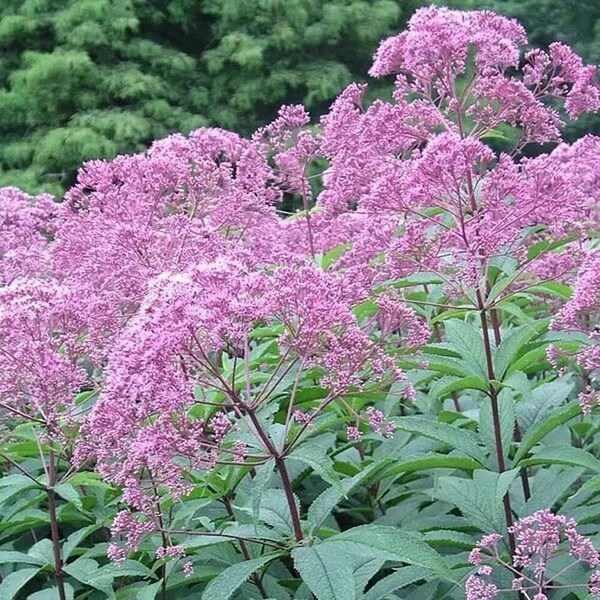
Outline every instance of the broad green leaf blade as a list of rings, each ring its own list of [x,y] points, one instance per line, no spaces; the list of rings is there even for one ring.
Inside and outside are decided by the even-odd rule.
[[[100,524],[93,524],[91,525],[80,529],[69,535],[62,548],[63,556],[65,561],[69,558],[83,540],[103,526]]]
[[[418,533],[404,531],[394,527],[375,525],[364,525],[346,531],[327,539],[322,544],[335,545],[342,551],[372,556],[419,566],[426,568],[438,576],[453,580],[453,576],[450,572],[441,555],[431,548]]]
[[[334,509],[345,497],[350,492],[357,486],[363,483],[382,469],[391,461],[386,459],[363,468],[358,474],[341,482],[339,487],[333,487],[329,488],[319,495],[311,504],[307,512],[307,520],[310,527],[310,533],[312,534],[318,529],[331,513]]]
[[[510,331],[504,338],[499,347],[494,350],[493,356],[495,375],[497,380],[502,380],[509,366],[522,350],[524,346],[528,341],[547,327],[549,319],[540,319],[516,328]]]
[[[477,443],[477,438],[473,432],[461,429],[450,424],[433,421],[424,417],[413,416],[395,418],[396,430],[409,432],[429,438],[462,452],[475,459],[482,462],[486,459],[482,448]]]
[[[42,539],[35,544],[29,549],[28,554],[42,562],[42,564],[49,565],[53,565],[54,561],[53,546],[51,539]]]
[[[600,461],[588,452],[582,449],[567,445],[561,445],[559,446],[551,446],[544,448],[537,452],[529,458],[521,461],[519,464],[524,467],[535,465],[540,465],[559,464],[585,468],[600,474]]]
[[[482,463],[471,458],[452,454],[441,454],[429,453],[425,456],[421,456],[401,461],[389,466],[382,474],[383,477],[387,477],[402,473],[410,472],[428,469],[454,469],[468,471],[472,471],[482,468]]]
[[[318,600],[353,600],[357,599],[353,575],[350,565],[350,558],[340,554],[339,550],[325,544],[318,544],[312,547],[304,547],[296,548],[292,553],[294,564],[301,576]]]
[[[576,401],[569,404],[546,418],[538,424],[531,427],[524,437],[520,444],[514,459],[516,463],[525,457],[533,447],[547,435],[555,429],[582,413],[580,403]]]
[[[260,506],[263,494],[267,487],[270,481],[274,466],[274,459],[271,459],[262,465],[256,468],[256,473],[253,480],[252,510],[254,522],[258,524],[259,512]]]
[[[252,574],[263,567],[282,554],[280,553],[270,553],[251,560],[235,564],[227,568],[208,584],[202,595],[202,600],[229,600],[232,596],[244,583]]]
[[[24,586],[34,577],[40,572],[40,568],[26,568],[10,573],[0,584],[0,598],[3,600],[13,600],[21,588]]]
[[[324,481],[341,489],[339,477],[333,468],[331,459],[323,448],[314,444],[300,444],[288,457],[301,462],[313,469]]]
[[[410,584],[422,579],[428,579],[430,572],[422,567],[408,566],[399,568],[393,573],[377,582],[364,596],[364,600],[383,600],[389,597],[392,593],[397,591]]]
[[[57,587],[54,587],[42,590],[28,596],[27,600],[60,600],[59,592]],[[66,598],[68,600],[74,600],[74,589],[69,583],[65,582],[64,587]]]
[[[474,471],[473,481],[463,478],[446,476],[438,478],[438,487],[434,495],[439,499],[455,505],[470,522],[481,529],[485,534],[503,530],[506,526],[502,502],[503,497],[518,474],[518,470],[507,471],[501,474],[483,470]]]
[[[486,392],[488,387],[484,379],[477,377],[459,377],[450,375],[441,378],[431,385],[428,396],[432,400],[438,400],[442,399],[452,392],[455,391],[461,391],[467,389],[473,389]]]
[[[479,329],[464,321],[456,319],[445,321],[445,328],[449,344],[462,356],[466,374],[485,380],[487,379],[487,370],[482,336]]]
[[[45,564],[45,560],[41,559],[38,557],[29,555],[21,552],[5,550],[6,551],[0,551],[0,564],[8,564],[15,563],[28,564],[42,566]]]
[[[159,581],[152,584],[148,585],[143,589],[139,591],[136,597],[136,600],[155,600],[156,595],[160,589],[162,583],[163,582]]]

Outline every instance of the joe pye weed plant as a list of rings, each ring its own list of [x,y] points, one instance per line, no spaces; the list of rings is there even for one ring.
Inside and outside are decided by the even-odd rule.
[[[598,403],[600,258],[597,241],[600,187],[600,139],[589,135],[569,145],[561,141],[563,121],[600,108],[597,73],[563,44],[526,51],[526,35],[519,23],[492,13],[420,8],[405,32],[381,42],[369,74],[393,79],[393,97],[366,103],[366,85],[350,84],[316,127],[302,106],[284,106],[275,120],[248,140],[223,130],[205,129],[155,142],[147,153],[86,163],[61,203],[8,188],[0,190],[0,406],[3,425],[0,535],[1,597],[43,599],[294,599],[343,600],[527,598],[531,600],[600,597],[600,559],[596,546],[600,483],[595,407]],[[277,210],[284,199],[297,201],[302,210],[285,218]]]

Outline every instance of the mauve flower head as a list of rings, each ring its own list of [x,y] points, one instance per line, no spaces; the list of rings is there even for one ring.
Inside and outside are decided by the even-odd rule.
[[[32,277],[48,275],[50,271],[50,259],[49,242],[54,231],[54,221],[58,208],[51,196],[44,194],[33,197],[14,187],[0,188],[0,285],[9,283],[18,277]]]
[[[516,521],[508,530],[515,537],[516,547],[509,567],[516,576],[512,583],[512,589],[535,595],[529,597],[538,598],[547,598],[545,593],[554,587],[556,570],[551,567],[552,560],[566,550],[575,563],[580,563],[591,568],[597,568],[600,564],[600,555],[590,539],[577,532],[577,522],[563,515],[556,515],[546,508]],[[494,571],[488,567],[507,568],[506,562],[502,562],[496,548],[502,537],[498,534],[490,534],[481,539],[470,555],[469,562],[478,566],[477,573],[469,577],[466,584],[467,598],[474,600],[478,598],[495,598],[500,590],[490,581]],[[598,576],[596,571],[591,577],[589,586],[594,595],[598,590]],[[486,565],[481,565],[485,559]]]

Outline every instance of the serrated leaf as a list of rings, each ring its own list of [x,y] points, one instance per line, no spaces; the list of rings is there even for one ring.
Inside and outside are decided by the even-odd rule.
[[[263,498],[259,513],[260,520],[272,526],[276,529],[285,533],[289,533],[293,531],[292,521],[289,507],[285,493],[282,489],[271,489]],[[297,498],[294,497],[298,511],[299,509]]]
[[[254,522],[258,523],[260,505],[264,492],[269,484],[272,474],[275,462],[274,459],[270,459],[265,463],[256,468],[256,473],[253,479],[252,511]]]
[[[270,553],[251,560],[235,564],[227,568],[222,572],[208,584],[202,595],[202,599],[207,600],[229,600],[232,596],[253,573],[262,568],[277,557],[282,553]]]
[[[80,529],[69,535],[62,548],[63,556],[65,561],[71,556],[74,551],[84,539],[102,527],[100,524],[93,524],[89,526]]]
[[[559,446],[550,446],[542,449],[529,458],[520,461],[519,466],[528,466],[544,464],[559,464],[588,469],[600,474],[600,461],[588,452],[582,449],[567,445],[561,445]]]
[[[0,551],[0,564],[10,564],[12,563],[29,564],[41,566],[45,565],[45,561],[35,556],[32,556],[21,552],[15,551]]]
[[[0,598],[8,600],[13,600],[20,589],[24,586],[34,577],[40,572],[40,568],[28,568],[24,569],[21,569],[8,574],[0,584]]]
[[[314,444],[306,443],[298,446],[292,453],[288,455],[288,458],[300,461],[314,470],[323,480],[340,489],[340,480],[337,474],[333,468],[333,463],[323,448]]]
[[[472,389],[486,392],[488,388],[487,384],[485,380],[474,376],[468,377],[460,377],[449,375],[439,379],[431,385],[428,395],[431,400],[437,400],[442,399],[453,391],[461,391],[467,389]]]
[[[540,423],[531,427],[524,437],[520,444],[514,459],[516,463],[525,457],[533,447],[547,435],[558,427],[572,419],[581,413],[581,405],[577,402],[573,402],[560,409],[560,410],[547,417]]]
[[[468,455],[482,462],[485,458],[484,453],[477,443],[477,439],[473,432],[461,429],[450,424],[433,421],[424,417],[412,416],[408,416],[394,419],[396,430],[409,432],[433,439],[443,444],[451,447]]]
[[[50,539],[42,539],[36,543],[28,549],[28,554],[34,558],[40,561],[45,565],[52,565],[54,562],[53,545]]]
[[[149,585],[147,585],[141,590],[137,592],[136,600],[154,600],[157,593],[160,589],[162,582],[158,581]]]
[[[56,494],[65,500],[74,504],[78,509],[82,510],[83,508],[81,498],[75,487],[68,483],[55,486],[54,490]]]
[[[475,544],[476,540],[470,535],[457,531],[445,529],[440,529],[436,530],[431,530],[423,533],[423,539],[432,545],[464,549],[471,549]]]
[[[546,469],[541,469],[536,473],[534,477],[530,477],[531,487],[531,496],[519,514],[521,516],[529,515],[541,509],[553,506],[563,494],[565,494],[583,473],[583,469],[577,468],[570,468],[566,469],[559,466],[551,466]]]
[[[387,477],[402,473],[410,472],[428,469],[454,469],[468,471],[472,471],[483,467],[480,462],[468,457],[450,454],[434,454],[428,453],[427,455],[406,459],[389,466],[381,475]]]
[[[364,525],[343,532],[325,540],[322,544],[334,545],[344,552],[360,554],[388,560],[404,562],[426,568],[439,576],[453,581],[453,577],[442,557],[425,542],[419,534],[405,531],[392,527],[377,525]]]
[[[502,380],[506,373],[508,368],[519,354],[528,341],[547,327],[548,319],[539,320],[526,324],[509,331],[500,344],[493,352],[493,359],[496,379]]]
[[[350,492],[357,486],[366,481],[375,473],[384,468],[388,461],[376,462],[364,468],[356,475],[350,478],[341,481],[339,488],[335,487],[329,488],[319,495],[310,505],[307,512],[307,520],[309,524],[311,535],[322,524],[335,508],[345,497]]]
[[[472,480],[456,477],[440,477],[435,495],[439,499],[456,506],[469,521],[486,533],[501,531],[505,529],[504,515],[502,500],[514,479],[519,474],[517,469],[501,473],[501,474],[483,470],[475,471]]]
[[[340,555],[339,549],[323,544],[318,544],[312,547],[304,547],[296,548],[292,553],[295,567],[301,575],[302,579],[308,586],[318,600],[353,600],[357,598],[353,575],[348,557]]]
[[[404,587],[422,579],[428,579],[431,573],[426,569],[414,566],[400,567],[395,572],[380,580],[370,589],[364,594],[364,600],[383,600],[391,596],[390,594]]]
[[[487,370],[485,360],[485,354],[483,346],[483,340],[479,330],[468,323],[457,319],[453,319],[445,322],[445,328],[448,339],[448,343],[460,354],[463,359],[466,374],[485,380],[487,379]]]
[[[53,587],[46,589],[42,590],[28,596],[27,600],[60,600],[59,592],[57,587]],[[74,589],[69,583],[65,582],[64,587],[66,598],[66,600],[73,600],[74,596]]]
[[[566,401],[574,387],[572,379],[568,377],[562,377],[553,381],[547,382],[540,385],[529,391],[524,388],[521,392],[523,396],[522,400],[517,404],[517,417],[523,432],[527,432],[534,423],[542,423]],[[513,374],[512,379],[517,374]]]

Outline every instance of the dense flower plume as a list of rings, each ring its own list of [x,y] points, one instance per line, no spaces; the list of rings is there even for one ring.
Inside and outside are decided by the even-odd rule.
[[[74,462],[93,461],[101,476],[122,488],[127,508],[118,514],[112,530],[126,545],[111,545],[110,558],[120,562],[154,531],[165,535],[161,501],[177,501],[193,489],[194,477],[220,466],[260,465],[272,457],[284,478],[282,459],[313,426],[320,409],[338,402],[348,441],[362,441],[361,420],[383,438],[394,436],[394,420],[373,406],[355,408],[346,398],[368,389],[399,390],[403,400],[414,400],[415,392],[397,357],[411,357],[432,338],[442,344],[439,322],[430,330],[426,317],[458,300],[482,316],[485,336],[490,311],[497,346],[502,342],[495,308],[502,299],[550,280],[574,285],[572,298],[553,299],[554,329],[578,330],[589,343],[577,359],[586,377],[600,367],[598,332],[593,328],[600,299],[600,255],[592,236],[600,220],[600,139],[589,135],[571,145],[561,142],[562,118],[600,109],[600,94],[595,71],[561,43],[522,55],[527,36],[519,23],[492,13],[423,8],[411,20],[407,31],[382,42],[370,72],[375,77],[395,75],[393,99],[365,104],[366,85],[352,84],[341,93],[315,131],[303,106],[284,106],[275,121],[247,140],[224,130],[205,129],[155,142],[146,153],[87,163],[61,205],[8,187],[0,192],[0,407],[3,419],[38,420],[57,438],[64,423],[82,425]],[[549,559],[566,539],[571,557],[596,569],[599,555],[569,520],[543,511],[521,520],[509,532],[518,542],[512,561],[516,589],[531,589],[528,568],[543,577]],[[481,570],[466,583],[469,599],[492,599],[499,593],[483,558],[499,559],[500,536],[484,538],[470,558]],[[293,404],[301,376],[323,393],[308,411]],[[98,388],[98,402],[81,420],[74,416],[78,391]],[[276,435],[261,429],[260,410],[270,419],[282,397],[288,402]],[[285,220],[278,214],[277,203],[290,198],[302,203],[302,210]],[[580,398],[586,412],[599,400],[590,384]],[[182,558],[183,549],[165,545],[157,557]],[[534,156],[522,156],[531,143],[555,145]],[[536,590],[538,600],[553,579],[546,577]],[[432,302],[426,282],[440,284]],[[499,272],[511,280],[494,290]],[[486,376],[495,379],[491,363]]]
[[[0,188],[0,284],[6,284],[18,277],[33,277],[45,275],[49,267],[48,243],[54,227],[53,222],[57,206],[49,195],[41,195],[34,198],[15,188]]]
[[[549,597],[545,594],[555,588],[561,588],[559,576],[578,563],[594,569],[600,567],[600,555],[590,539],[580,534],[575,521],[562,515],[556,515],[548,510],[541,510],[519,520],[511,529],[517,541],[511,564],[507,564],[502,558],[499,546],[502,536],[495,534],[484,536],[470,553],[469,562],[478,567],[478,573],[469,577],[466,584],[467,600],[494,600],[501,592],[514,591],[526,593],[525,597],[543,600]],[[493,567],[507,568],[513,575],[512,587],[508,590],[499,589],[492,581]],[[558,571],[552,568],[552,563],[563,551],[563,545],[572,563]],[[589,591],[595,597],[600,597],[600,587],[598,583],[600,571],[596,570],[590,577]]]

